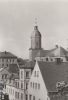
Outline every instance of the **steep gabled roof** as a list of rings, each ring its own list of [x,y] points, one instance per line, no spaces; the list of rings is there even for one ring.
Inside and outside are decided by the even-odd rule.
[[[5,51],[6,52],[0,52],[0,58],[17,58],[15,55],[9,52]]]
[[[66,63],[62,63],[58,64],[55,62],[38,62],[39,67],[44,81],[46,86],[49,92],[50,91],[56,91],[56,83],[59,82],[63,81],[67,82],[68,80],[68,62]]]

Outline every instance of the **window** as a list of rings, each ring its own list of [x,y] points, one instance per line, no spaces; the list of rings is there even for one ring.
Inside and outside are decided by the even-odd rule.
[[[33,89],[34,87],[34,82],[33,84]]]
[[[35,70],[34,75],[36,78],[36,72]]]
[[[67,62],[68,61],[68,57],[66,57]]]
[[[46,61],[48,61],[48,58],[46,58]]]
[[[35,96],[33,96],[33,100],[35,100]]]
[[[13,91],[13,96],[14,94],[14,89]]]
[[[32,82],[30,82],[30,86],[32,87]]]
[[[21,93],[21,100],[23,100],[23,93]]]
[[[11,58],[10,61],[11,63]]]
[[[25,100],[28,100],[28,96],[26,94],[25,96]]]
[[[5,60],[8,62],[8,59]]]
[[[37,83],[35,83],[35,89],[37,89]]]
[[[14,58],[13,61],[14,63]]]
[[[2,62],[4,62],[4,59],[2,59]]]
[[[7,66],[8,68],[8,63]]]
[[[19,89],[19,82],[17,82],[18,87]]]
[[[17,87],[17,82],[15,82],[15,87]]]
[[[26,78],[29,78],[29,72],[27,70],[26,74]]]
[[[28,89],[28,83],[26,83],[26,89]]]
[[[2,80],[4,77],[4,75],[2,75]]]
[[[8,87],[7,89],[7,94],[8,92]]]
[[[7,74],[5,74],[5,80],[7,78]]]
[[[2,64],[2,68],[4,65],[5,64]]]
[[[32,96],[33,95],[29,95],[29,100],[31,100]]]
[[[15,98],[17,98],[17,92],[15,92]]]
[[[18,100],[19,98],[19,91],[18,93]]]
[[[37,71],[37,77],[39,77],[39,71]]]
[[[34,74],[35,77],[38,77],[39,75],[39,71],[35,71]]]
[[[21,71],[21,79],[23,79],[23,71]]]
[[[11,95],[12,93],[12,88],[11,90]]]
[[[23,89],[23,83],[21,81],[21,89]]]
[[[53,61],[52,57],[51,60],[52,61]]]
[[[61,58],[56,58],[56,62],[59,63],[61,62]]]
[[[40,89],[40,84],[38,84],[38,89]]]

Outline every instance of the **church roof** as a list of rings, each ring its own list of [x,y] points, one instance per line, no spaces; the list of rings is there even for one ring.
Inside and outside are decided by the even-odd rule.
[[[38,26],[34,26],[34,31],[32,33],[31,37],[41,37],[41,34],[38,29]]]
[[[3,51],[5,52],[0,52],[0,58],[18,58],[13,54],[9,52],[5,51]]]
[[[59,57],[68,56],[68,51],[62,47],[60,46],[56,47],[54,49],[48,50],[40,50],[37,55],[39,57],[40,54],[40,57],[46,57],[44,56],[55,57]]]
[[[62,47],[60,46],[56,47],[54,49],[48,50],[42,50],[44,49],[38,50],[38,54],[37,52],[36,57],[48,57],[46,56],[53,57],[61,57],[68,56],[68,51]]]
[[[47,54],[48,56],[49,50],[45,50],[41,49],[42,50],[39,50],[36,56],[39,57],[45,57]]]
[[[56,91],[56,83],[59,82],[63,81],[68,82],[68,62],[58,64],[55,62],[38,62],[38,63],[42,76],[47,89],[49,90],[47,91]]]
[[[53,56],[51,57],[55,56],[53,57],[57,56],[55,57],[59,56],[57,57],[67,56],[68,52],[68,51],[65,51],[67,50],[60,46],[57,47],[51,50],[46,54],[49,56]]]

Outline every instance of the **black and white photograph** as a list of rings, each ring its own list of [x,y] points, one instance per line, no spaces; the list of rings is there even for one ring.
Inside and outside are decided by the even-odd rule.
[[[0,100],[68,100],[68,0],[0,0]]]

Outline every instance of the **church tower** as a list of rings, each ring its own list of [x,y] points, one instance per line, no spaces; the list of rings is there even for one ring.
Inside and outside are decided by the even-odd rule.
[[[34,31],[32,32],[31,39],[31,48],[34,49],[41,49],[41,34],[38,29],[38,26],[34,26]]]
[[[34,60],[37,55],[38,51],[39,53],[41,49],[41,34],[38,29],[38,26],[36,25],[35,24],[34,29],[31,35],[31,48],[29,50],[29,58],[32,62]]]

